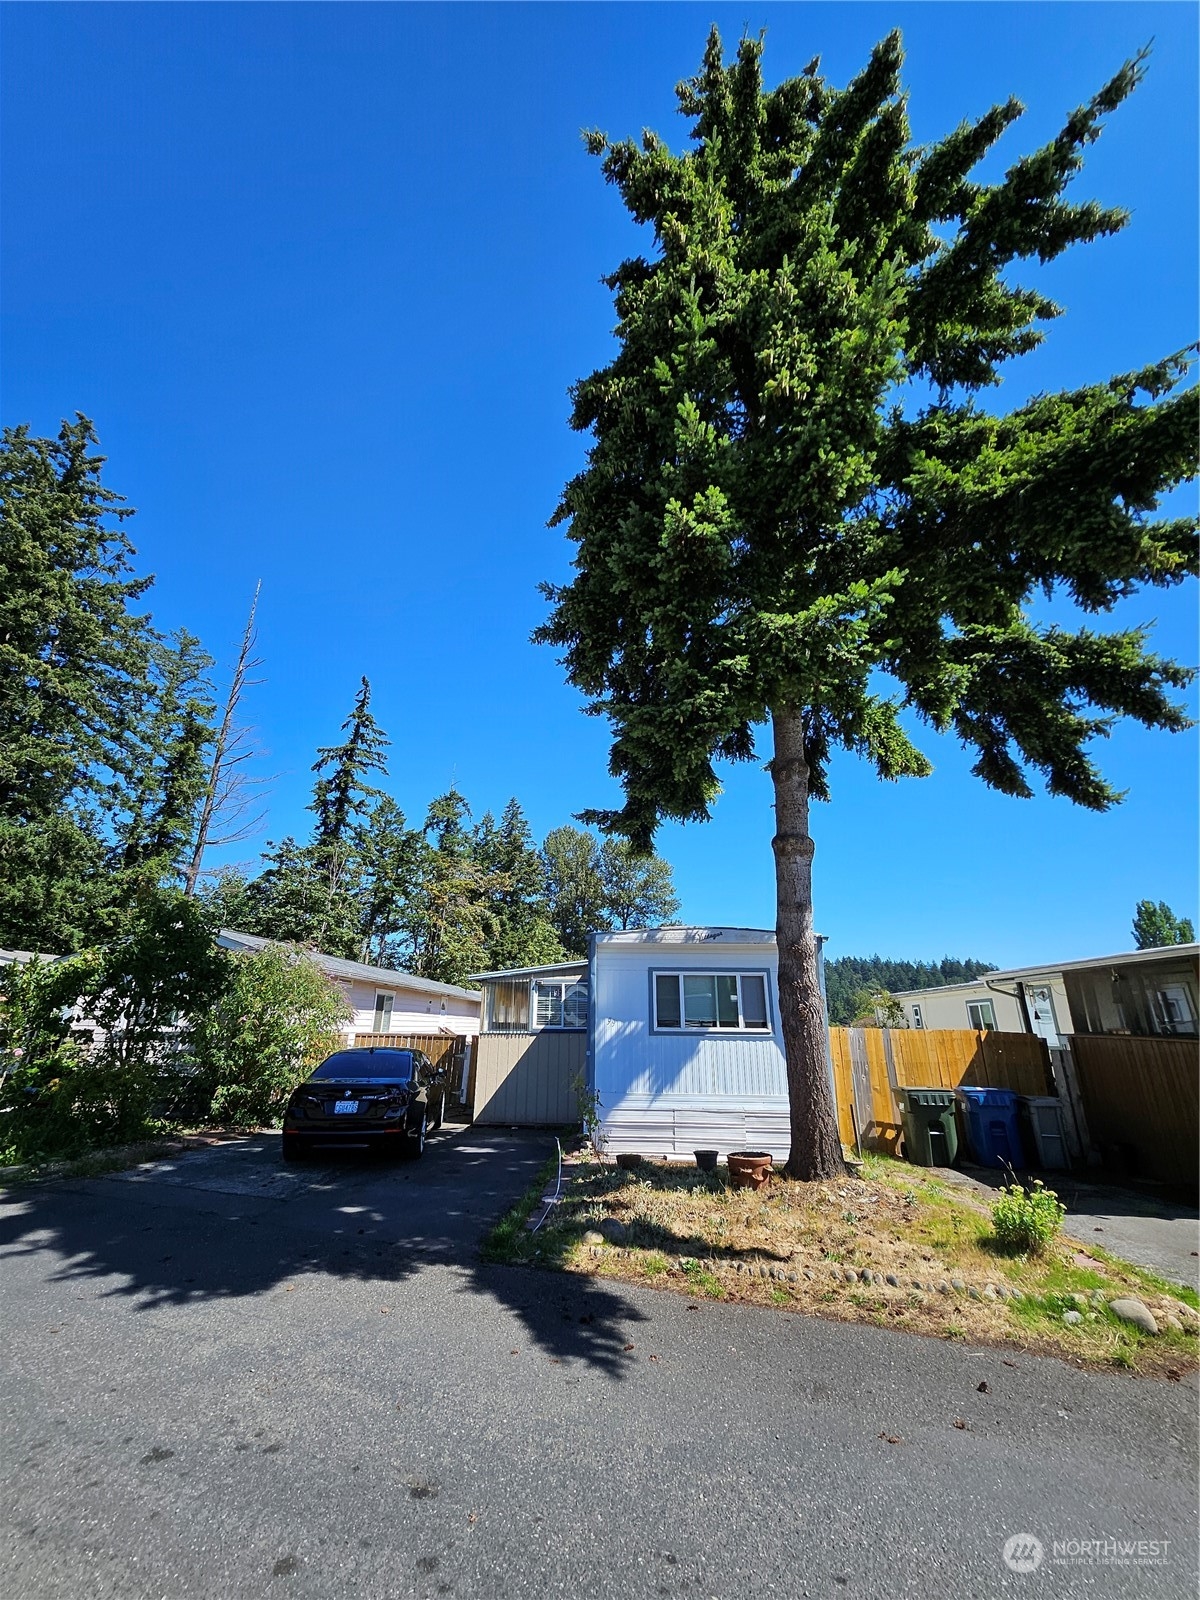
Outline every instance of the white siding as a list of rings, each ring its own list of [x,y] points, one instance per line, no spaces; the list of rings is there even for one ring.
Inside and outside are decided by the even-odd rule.
[[[611,945],[599,940],[596,949],[594,1085],[601,1104],[601,1135],[610,1149],[690,1159],[694,1148],[765,1149],[783,1160],[790,1146],[786,1072],[779,1031],[775,951],[772,943],[737,944],[730,939],[717,943]],[[651,1030],[651,973],[656,970],[755,971],[768,973],[770,1035],[668,1034]]]
[[[392,993],[393,1009],[388,1031],[399,1034],[434,1034],[444,1029],[455,1033],[471,1035],[478,1033],[480,1003],[459,997],[430,994],[399,984],[355,980],[337,982],[353,1009],[353,1022],[347,1025],[347,1033],[375,1033],[375,1003],[377,994]]]

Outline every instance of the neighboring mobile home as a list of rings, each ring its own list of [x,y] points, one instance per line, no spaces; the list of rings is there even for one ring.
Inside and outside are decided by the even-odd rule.
[[[1194,943],[988,973],[973,982],[896,993],[910,1027],[930,1029],[970,1028],[1039,1034],[1053,1050],[1069,1034],[1117,1034],[1147,1037],[1197,1037],[1199,1011],[1197,958],[1200,946]]]
[[[475,1121],[556,1124],[580,1120],[579,1080],[599,1101],[599,1140],[610,1149],[689,1160],[695,1148],[763,1149],[784,1160],[790,1148],[788,1097],[778,1006],[775,935],[765,930],[719,927],[670,927],[595,934],[587,963],[477,974],[486,995],[476,1080]]]
[[[328,975],[344,994],[354,1014],[345,1029],[351,1045],[357,1035],[428,1035],[447,1033],[470,1036],[479,1032],[481,992],[421,978],[403,972],[342,959],[296,945]],[[230,951],[258,951],[277,941],[222,929],[217,942]]]

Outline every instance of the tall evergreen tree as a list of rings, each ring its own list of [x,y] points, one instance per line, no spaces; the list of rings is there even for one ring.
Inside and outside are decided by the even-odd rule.
[[[1165,902],[1155,903],[1147,899],[1137,903],[1132,931],[1137,950],[1195,942],[1194,925],[1190,919],[1177,917]]]
[[[498,825],[488,813],[476,829],[476,852],[485,880],[495,931],[489,943],[486,960],[489,969],[545,964],[561,960],[566,954],[548,916],[546,869],[520,804],[514,796],[507,804]]]
[[[624,807],[587,818],[646,848],[660,818],[706,819],[719,788],[714,762],[755,758],[755,729],[771,725],[780,1000],[791,1109],[791,1174],[807,1179],[837,1175],[843,1162],[827,1073],[812,913],[810,799],[827,799],[830,752],[840,747],[862,755],[884,779],[931,771],[900,717],[905,710],[974,750],[976,775],[1006,795],[1029,795],[1031,770],[1056,794],[1100,811],[1118,800],[1087,752],[1116,714],[1171,731],[1187,724],[1171,694],[1190,674],[1150,652],[1142,630],[1102,633],[1036,621],[1030,603],[1053,590],[1088,612],[1104,612],[1144,584],[1169,586],[1197,568],[1194,523],[1156,515],[1162,494],[1196,471],[1196,408],[1182,356],[992,416],[976,400],[1008,360],[1036,347],[1058,306],[1014,277],[1016,265],[1119,230],[1126,213],[1064,197],[1102,123],[1142,78],[1143,59],[1130,62],[1045,145],[989,184],[969,174],[1023,109],[1012,99],[927,147],[911,144],[897,33],[887,37],[844,91],[830,85],[814,63],[772,91],[763,88],[760,39],[743,38],[729,67],[714,29],[700,74],[677,90],[694,146],[677,156],[651,131],[638,143],[587,136],[635,221],[653,230],[655,249],[613,272],[620,349],[612,362],[575,386],[572,425],[593,435],[587,467],[566,486],[556,517],[577,544],[575,581],[546,590],[555,610],[536,638],[562,648],[568,675],[615,727],[610,767],[625,789]]]
[[[391,797],[384,795],[376,803],[364,824],[355,831],[355,842],[363,879],[360,897],[362,960],[381,965],[404,968],[414,957],[411,915],[428,867],[429,846],[421,830],[408,827],[405,814]]]
[[[170,640],[152,643],[150,651],[151,672],[147,704],[141,716],[141,736],[134,751],[126,814],[117,826],[117,861],[122,871],[153,883],[182,879],[195,833],[206,779],[207,751],[213,737],[213,702],[208,675],[213,663],[194,636],[181,629]]]
[[[420,887],[414,898],[411,915],[413,971],[422,977],[463,985],[471,973],[486,968],[489,947],[495,936],[496,918],[489,902],[488,875],[478,859],[469,806],[462,795],[453,788],[430,803],[423,831],[429,846]]]
[[[341,842],[352,824],[366,814],[371,804],[380,798],[382,792],[368,782],[369,774],[386,775],[387,767],[384,753],[389,743],[370,711],[371,686],[364,675],[351,713],[341,727],[346,737],[339,745],[319,748],[312,770],[320,775],[314,787],[314,798],[310,808],[317,817],[312,844],[318,847]]]
[[[25,426],[5,430],[0,439],[0,945],[68,953],[94,933],[111,898],[112,886],[104,871],[111,820],[123,810],[138,736],[137,712],[148,704],[149,655],[154,636],[148,618],[132,610],[152,580],[134,576],[130,563],[133,549],[122,525],[133,511],[101,481],[102,460],[91,421],[81,415],[63,424],[56,439],[35,438]]]

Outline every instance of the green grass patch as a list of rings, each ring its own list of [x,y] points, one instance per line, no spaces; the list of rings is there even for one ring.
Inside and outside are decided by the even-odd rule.
[[[549,1223],[545,1224],[536,1235],[529,1233],[525,1225],[538,1204],[548,1182],[557,1172],[558,1158],[555,1154],[540,1168],[534,1182],[522,1197],[501,1219],[484,1239],[480,1248],[481,1257],[487,1262],[515,1264],[531,1260]]]

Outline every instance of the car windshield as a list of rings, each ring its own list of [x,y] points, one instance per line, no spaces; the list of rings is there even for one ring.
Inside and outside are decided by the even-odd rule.
[[[342,1078],[365,1079],[375,1078],[408,1080],[412,1077],[413,1054],[410,1050],[392,1049],[356,1049],[337,1052],[322,1063],[312,1075],[312,1079],[338,1079]]]

